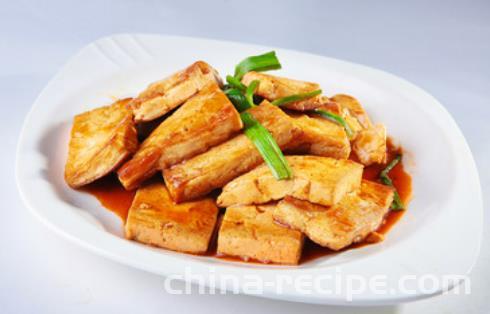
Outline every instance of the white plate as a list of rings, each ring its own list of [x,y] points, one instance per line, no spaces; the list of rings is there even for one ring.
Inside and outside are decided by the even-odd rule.
[[[26,204],[37,217],[58,233],[95,252],[122,263],[162,275],[183,274],[187,266],[195,274],[213,274],[217,280],[235,275],[242,292],[253,293],[249,286],[252,276],[266,283],[260,296],[308,303],[369,305],[397,303],[435,295],[454,285],[447,282],[423,289],[408,278],[401,287],[399,279],[406,275],[417,276],[429,275],[438,277],[468,274],[478,255],[482,230],[482,204],[479,180],[472,156],[463,136],[452,118],[439,102],[419,88],[390,74],[363,66],[320,56],[283,49],[275,49],[284,67],[278,74],[320,83],[326,94],[347,93],[358,97],[374,120],[386,124],[390,135],[402,143],[407,153],[405,159],[413,178],[414,198],[402,220],[392,229],[383,243],[349,251],[320,259],[295,267],[286,267],[230,262],[209,257],[192,256],[148,247],[122,239],[122,224],[117,217],[101,207],[92,196],[69,189],[62,178],[72,117],[76,114],[111,102],[113,98],[134,95],[152,81],[159,79],[199,59],[205,60],[218,69],[223,76],[232,72],[236,63],[246,56],[262,53],[274,48],[238,43],[181,37],[123,34],[100,39],[84,48],[54,77],[35,102],[27,118],[19,141],[16,167],[18,187]],[[382,294],[371,288],[352,295],[352,302],[346,299],[350,291],[327,277],[346,281],[352,274],[371,279],[376,275],[383,276],[388,293]],[[320,285],[308,288],[293,286],[310,278],[323,278]],[[288,276],[294,281],[278,291],[275,282],[281,276]],[[202,284],[212,284],[212,276],[208,276]]]

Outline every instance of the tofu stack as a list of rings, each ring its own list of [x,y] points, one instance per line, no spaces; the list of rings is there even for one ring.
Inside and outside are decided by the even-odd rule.
[[[260,105],[248,109],[249,113],[268,130],[284,154],[294,176],[287,180],[276,180],[252,141],[241,131],[243,127],[240,115],[222,89],[222,80],[216,70],[203,61],[198,61],[170,76],[149,86],[134,99],[127,99],[76,116],[73,124],[65,173],[66,182],[75,189],[88,184],[112,172],[116,173],[122,185],[129,190],[137,190],[125,224],[126,238],[142,243],[175,251],[199,254],[207,252],[217,232],[217,254],[268,263],[295,265],[300,263],[305,236],[322,246],[335,250],[340,250],[365,238],[379,227],[389,209],[394,192],[391,188],[362,179],[364,166],[386,163],[386,130],[382,124],[373,124],[358,101],[347,95],[336,95],[330,98],[320,95],[287,104],[281,108],[271,104],[274,100],[299,93],[308,93],[319,89],[319,84],[254,72],[243,75],[242,82],[246,86],[256,79],[260,81],[256,94],[264,99]],[[310,113],[317,108],[343,116],[353,133],[348,136],[344,126]],[[142,142],[138,143],[137,125],[165,117]],[[218,197],[212,197],[210,193],[222,189]],[[350,159],[352,151],[356,156],[356,162]],[[220,208],[224,214],[219,220]]]
[[[119,179],[126,189],[133,189],[158,172],[182,161],[206,151],[213,146],[219,144],[234,135],[243,127],[239,114],[218,85],[211,83],[187,101],[170,116],[161,123],[144,141],[135,155],[118,170]]]
[[[362,179],[363,165],[349,160],[339,160],[327,157],[311,156],[286,156],[295,176],[290,180],[279,181],[274,179],[269,169],[264,164],[226,184],[218,198],[218,205],[228,208],[225,214],[224,221],[228,220],[229,211],[231,207],[235,213],[238,209],[250,212],[266,204],[271,217],[270,223],[301,232],[317,244],[333,250],[339,250],[362,240],[381,225],[392,201],[394,192],[392,188]],[[261,260],[269,260],[276,263],[293,264],[299,262],[292,255],[288,261],[282,258],[274,259],[268,253],[257,257],[257,252],[251,255],[238,249],[235,243],[244,241],[248,243],[255,241],[257,247],[265,245],[261,239],[269,232],[263,229],[237,234],[227,231],[228,227],[221,227],[218,237],[218,254],[238,256],[245,259],[250,258]],[[247,239],[228,239],[238,235]],[[276,243],[277,247],[270,250],[280,250],[280,245]],[[285,243],[287,247],[293,243]],[[239,228],[245,228],[243,224]]]
[[[263,163],[263,159],[253,144],[244,134],[240,134],[226,142],[216,146],[204,153],[163,171],[165,181],[174,200],[179,202],[197,198],[207,194],[213,190],[222,187],[233,179]],[[296,146],[301,140],[302,131],[287,114],[277,107],[264,101],[261,105],[250,109],[249,112],[270,132],[281,149]]]

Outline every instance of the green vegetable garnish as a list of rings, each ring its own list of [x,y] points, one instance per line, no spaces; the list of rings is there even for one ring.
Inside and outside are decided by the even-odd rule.
[[[240,82],[240,80],[230,75],[227,75],[226,78],[227,83],[228,83],[231,88],[235,88],[243,92],[245,91],[247,87],[244,84]]]
[[[400,162],[402,158],[402,154],[398,154],[386,167],[386,168],[381,171],[379,177],[381,182],[385,185],[389,186],[394,187],[393,183],[389,176],[388,175],[391,170]],[[395,188],[394,198],[390,208],[393,210],[402,210],[405,208],[396,189]]]
[[[246,136],[252,141],[271,171],[274,177],[279,180],[292,178],[292,172],[283,154],[278,145],[268,130],[249,113],[244,111],[255,106],[253,98],[255,92],[258,87],[260,82],[257,80],[252,81],[247,87],[241,81],[243,75],[250,71],[263,71],[276,69],[280,69],[281,66],[276,56],[274,51],[261,55],[248,57],[239,63],[235,68],[235,72],[234,76],[227,75],[226,80],[228,84],[225,90],[227,96],[239,112],[244,126],[243,130]]]
[[[336,114],[324,110],[318,109],[316,109],[312,112],[318,114],[324,118],[325,118],[331,121],[339,124],[344,127],[346,133],[349,138],[352,138],[353,134],[352,130],[346,121],[340,116]]]
[[[239,82],[247,72],[254,71],[265,71],[269,70],[280,69],[281,65],[278,60],[276,56],[275,51],[272,51],[261,55],[251,56],[243,60],[235,67],[235,71],[234,76]]]
[[[289,103],[303,100],[314,97],[321,94],[323,90],[315,90],[315,91],[304,93],[296,94],[277,99],[271,102],[272,105],[280,106]]]
[[[251,108],[255,106],[253,99],[254,93],[258,87],[260,82],[261,81],[255,80],[253,80],[246,89],[245,93],[245,97],[247,100]]]
[[[251,106],[247,99],[243,93],[243,92],[238,89],[234,88],[230,88],[230,89],[225,90],[225,93],[237,110],[238,112],[242,112],[252,107]]]
[[[292,177],[292,172],[283,154],[278,145],[268,130],[261,124],[248,112],[241,113],[241,118],[244,124],[244,133],[254,144],[262,156],[265,162],[269,167],[274,177],[278,180],[288,179]]]

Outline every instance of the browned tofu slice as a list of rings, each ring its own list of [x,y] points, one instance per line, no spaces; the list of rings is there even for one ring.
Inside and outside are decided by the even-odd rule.
[[[362,125],[359,122],[355,117],[351,115],[347,109],[343,108],[340,116],[342,117],[350,128],[352,132],[352,135],[350,139],[351,142],[355,141],[355,140],[358,135],[363,129]]]
[[[381,225],[386,214],[393,199],[393,192],[392,188],[369,181],[363,180],[359,194],[353,193],[346,196],[337,204],[332,207],[326,207],[290,197],[286,197],[284,200],[280,201],[274,211],[273,216],[275,220],[294,229],[302,232],[308,236],[311,240],[320,245],[335,250],[339,250],[362,240]]]
[[[350,160],[340,160],[326,157],[310,156],[285,156],[293,173],[293,178],[289,180],[278,180],[274,178],[268,166],[264,164],[226,184],[217,200],[219,207],[228,207],[233,205],[262,204],[289,196],[328,206],[335,204],[341,200],[346,194],[355,191],[360,187],[363,169],[362,165]]]
[[[185,69],[178,72],[160,81],[155,82],[148,86],[146,90],[139,94],[131,103],[132,108],[137,122],[144,121],[149,121],[157,118],[169,112],[173,109],[182,104],[197,93],[207,85],[213,82],[221,85],[221,80],[216,70],[206,63],[202,61],[198,61]]]
[[[291,79],[258,72],[251,71],[244,75],[242,79],[242,83],[248,86],[252,81],[257,80],[261,81],[255,93],[270,101],[296,94],[311,92],[320,89],[319,85],[315,83]],[[293,110],[297,110],[301,111],[310,110],[317,108],[328,101],[328,98],[319,95],[312,98],[287,104],[283,107]]]
[[[343,117],[343,109],[338,103],[334,102],[327,98],[328,97],[323,96],[324,99],[326,99],[326,101],[322,103],[319,107],[311,108],[314,109],[319,109],[330,112],[332,113]],[[311,109],[306,109],[306,110],[310,110]],[[304,111],[304,110],[300,110],[300,111]]]
[[[163,183],[152,183],[138,189],[138,190],[129,211],[125,227],[125,237],[140,242],[176,251],[194,253],[202,253],[206,252],[217,220],[218,209],[213,199],[209,198],[199,200],[180,204],[174,204],[166,188]]]
[[[344,118],[351,127],[355,134],[352,139],[352,149],[362,164],[369,165],[376,163],[384,163],[386,160],[386,128],[381,124],[373,125],[368,115],[358,100],[351,96],[342,94],[339,94],[332,97],[331,99],[339,104],[344,110]]]
[[[242,123],[239,114],[225,95],[216,84],[210,84],[189,100],[159,125],[143,143],[133,158],[122,166],[118,171],[119,179],[126,189],[134,189],[145,180],[155,174],[158,170],[162,170],[193,156],[206,151],[211,147],[227,140],[241,129]]]
[[[264,161],[253,143],[242,133],[226,142],[212,148],[209,151],[163,171],[165,180],[174,201],[179,202],[202,196],[217,188],[221,187],[236,177],[252,169]],[[272,135],[282,149],[298,144],[302,133],[290,117],[285,114],[281,109],[264,101],[260,106],[254,107],[249,111]]]
[[[360,103],[357,99],[351,96],[343,94],[337,94],[329,99],[341,105],[342,107],[347,109],[351,115],[357,119],[363,128],[369,128],[372,124],[369,117],[364,109]]]
[[[352,149],[356,154],[360,162],[365,165],[370,165],[374,163],[382,164],[386,162],[386,153],[387,149],[386,142],[386,128],[381,124],[376,124],[360,131],[357,136],[352,145]]]
[[[304,152],[313,155],[336,158],[337,159],[346,159],[349,157],[351,149],[349,139],[343,127],[335,123],[320,117],[309,117],[305,115],[298,116],[294,116],[295,123],[300,127],[303,132],[303,137],[302,144],[297,149],[297,151]]]
[[[292,264],[298,264],[301,255],[303,244],[303,236],[301,232],[289,229],[274,223],[272,216],[275,205],[263,205],[257,206],[251,205],[249,206],[235,206],[227,208],[219,231],[217,252],[222,255],[235,256],[239,257],[245,260],[251,259],[267,263]]]
[[[342,117],[346,122],[349,126],[352,132],[352,135],[350,139],[351,142],[355,140],[355,139],[359,133],[364,127],[359,120],[363,121],[364,125],[368,126],[371,125],[369,118],[364,110],[358,101],[354,98],[350,96],[342,94],[338,94],[330,98],[330,104],[334,104],[337,106],[329,106],[332,108],[336,108],[335,112],[329,109],[328,111],[332,112]]]
[[[132,112],[126,107],[130,99],[123,99],[111,105],[95,109],[75,116],[71,132],[68,156],[65,167],[65,180],[72,188],[77,188],[92,182],[114,170],[138,148],[137,133],[132,118]]]

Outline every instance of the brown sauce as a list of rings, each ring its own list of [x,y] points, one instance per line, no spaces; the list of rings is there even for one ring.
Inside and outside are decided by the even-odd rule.
[[[117,215],[125,222],[127,217],[128,212],[135,195],[135,191],[128,191],[124,189],[115,175],[111,175],[101,179],[81,189],[96,197],[103,206]],[[392,170],[389,175],[398,192],[403,203],[407,205],[411,198],[412,194],[412,187],[411,176],[404,170],[403,162],[396,165]],[[309,261],[328,255],[339,253],[320,246],[307,239],[306,239],[300,264]],[[390,211],[387,215],[383,223],[376,232],[385,235],[401,218],[406,211]],[[380,172],[384,169],[386,165],[373,165],[364,168],[363,178],[368,180],[377,181]],[[392,141],[388,139],[387,146],[387,165],[397,154],[402,152],[402,149],[393,145]],[[212,256],[231,261],[242,261],[240,258],[217,256],[216,251],[216,236],[213,241],[211,242],[209,252],[204,255]],[[352,245],[342,251],[358,248],[370,244],[366,242],[360,242]],[[249,260],[248,262],[257,263],[261,263],[258,261]],[[351,159],[356,160],[355,156],[351,156]]]
[[[82,190],[96,197],[102,206],[116,214],[125,222],[132,202],[135,195],[135,191],[127,191],[120,183],[116,175],[110,175],[96,181],[82,188]]]

